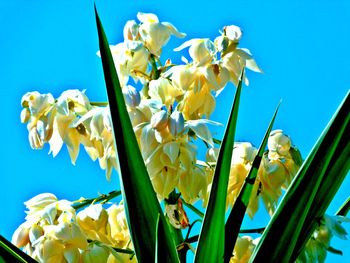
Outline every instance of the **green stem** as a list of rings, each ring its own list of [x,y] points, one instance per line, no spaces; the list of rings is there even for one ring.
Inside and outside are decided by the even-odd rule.
[[[239,233],[244,234],[253,233],[257,233],[262,234],[265,229],[265,227],[261,227],[263,228],[248,229],[243,229],[239,231]]]
[[[79,201],[76,202],[72,205],[75,210],[77,210],[87,206],[93,203],[99,203],[97,202],[105,203],[112,199],[117,197],[122,194],[120,190],[118,191],[113,191],[107,194],[103,194],[98,197],[94,198],[86,199]]]
[[[160,74],[160,70],[158,70],[158,68],[155,58],[156,57],[152,54],[150,57],[150,61],[152,66],[152,70],[154,74],[153,75],[153,79],[155,79],[155,80],[159,78]]]
[[[93,106],[107,106],[108,104],[108,102],[91,102],[89,103]]]
[[[203,218],[204,217],[204,213],[202,212],[198,209],[192,205],[185,202],[185,201],[182,197],[181,200],[185,206],[186,206],[190,209],[195,213],[201,217]]]
[[[119,253],[134,255],[135,253],[133,250],[129,249],[124,249],[113,247],[112,246],[113,250],[114,250]]]

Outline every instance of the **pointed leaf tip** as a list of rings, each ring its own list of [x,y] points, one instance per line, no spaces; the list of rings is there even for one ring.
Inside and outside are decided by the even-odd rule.
[[[238,113],[239,103],[242,86],[242,82],[244,70],[242,70],[240,83],[238,84],[230,115],[220,150],[215,170],[208,204],[202,226],[199,238],[197,249],[195,256],[195,262],[223,262],[224,256],[225,228],[225,216],[226,206],[227,190],[230,171],[234,139]]]
[[[224,262],[226,263],[230,262],[234,248],[240,229],[245,213],[247,209],[257,175],[265,148],[275,120],[280,104],[279,103],[275,111],[267,129],[262,142],[259,148],[258,152],[253,161],[252,166],[242,186],[232,209],[225,225],[225,245]]]

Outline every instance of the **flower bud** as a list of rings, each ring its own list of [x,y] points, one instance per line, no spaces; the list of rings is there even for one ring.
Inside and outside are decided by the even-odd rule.
[[[124,96],[125,102],[129,107],[135,107],[139,105],[141,100],[140,93],[132,86],[130,85],[128,85],[124,87],[122,91]]]
[[[23,108],[25,109],[22,109],[20,117],[21,119],[21,123],[25,123],[29,121],[30,117],[30,110],[29,112],[28,108]]]
[[[287,155],[291,146],[291,141],[289,137],[290,136],[285,135],[282,130],[275,130],[271,132],[268,141],[268,147],[269,151],[276,152],[280,155],[284,156]]]
[[[184,129],[184,125],[185,121],[182,113],[176,110],[170,115],[169,122],[169,129],[172,135],[175,136],[179,135]]]
[[[166,128],[168,124],[168,115],[166,111],[164,110],[163,110],[156,112],[152,117],[150,123],[151,121],[151,127],[157,130],[158,131],[160,131]]]
[[[15,245],[20,248],[25,246],[29,241],[29,237],[30,225],[27,220],[27,222],[22,223],[15,231],[12,237],[12,238],[11,242]]]
[[[224,33],[227,38],[232,41],[238,43],[240,40],[242,36],[242,32],[240,28],[237,26],[234,25],[224,26]]]

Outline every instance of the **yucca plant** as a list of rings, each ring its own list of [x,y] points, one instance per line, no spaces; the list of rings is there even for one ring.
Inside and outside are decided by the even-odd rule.
[[[72,203],[65,200],[58,201],[54,195],[44,194],[35,197],[26,203],[29,210],[26,222],[20,226],[14,235],[13,242],[39,261],[52,262],[186,262],[188,249],[194,251],[194,262],[308,262],[321,261],[327,249],[336,253],[341,253],[330,247],[328,242],[317,241],[325,231],[329,237],[334,234],[345,236],[345,232],[338,222],[344,221],[350,204],[348,199],[335,217],[324,216],[326,210],[349,170],[350,162],[350,143],[347,137],[350,133],[350,99],[348,93],[306,159],[302,162],[299,151],[291,145],[290,138],[280,130],[272,131],[278,108],[275,111],[258,150],[247,144],[234,144],[242,86],[246,78],[245,68],[260,71],[250,53],[237,47],[240,37],[240,29],[233,26],[225,27],[221,36],[213,43],[207,40],[194,40],[186,42],[180,49],[189,46],[193,63],[184,65],[181,72],[170,61],[162,67],[159,60],[161,49],[171,34],[182,36],[170,23],[160,23],[155,15],[138,13],[141,25],[129,21],[124,30],[124,37],[130,40],[127,55],[131,56],[125,68],[112,55],[122,50],[110,48],[98,14],[95,9],[101,58],[107,90],[109,109],[98,109],[99,104],[89,102],[84,94],[74,91],[54,100],[52,96],[29,92],[22,100],[22,121],[28,122],[32,148],[40,148],[44,142],[49,142],[54,155],[58,153],[63,142],[67,144],[73,163],[77,157],[76,138],[80,138],[92,158],[98,159],[109,177],[113,166],[119,170],[121,189],[95,198],[78,200]],[[206,125],[214,122],[207,120],[212,110],[212,90],[220,93],[225,72],[237,88],[223,140],[213,139]],[[263,232],[259,242],[239,236],[244,215],[254,216],[260,195],[272,217],[266,228],[257,231]],[[188,160],[192,154],[192,148],[186,146],[185,138],[201,138],[209,148],[207,162],[194,163]],[[150,116],[140,110],[140,95],[136,89],[127,86],[123,69],[135,78],[142,77],[145,83],[142,92],[142,97],[149,100]],[[5,260],[24,262],[35,261],[1,237],[1,252]],[[201,228],[199,235],[189,236],[195,220],[190,226],[183,204],[200,216]],[[118,206],[114,205],[106,210],[95,203],[105,203],[121,194],[123,203]],[[204,214],[190,203],[200,195],[206,206]],[[196,186],[206,172],[211,173],[203,187],[198,187],[194,195],[188,189]],[[184,182],[170,184],[169,169]],[[289,188],[275,210],[281,187]],[[197,100],[207,100],[209,96],[209,102],[194,109]],[[239,183],[231,183],[231,177],[239,178],[244,177]],[[186,177],[199,170],[192,181]],[[158,178],[152,171],[157,170],[164,178]],[[160,164],[167,163],[159,169],[154,167],[161,159]],[[191,76],[196,74],[200,77],[190,83]],[[187,90],[178,87],[184,82],[188,85]],[[232,65],[233,61],[239,64],[239,72]],[[149,63],[152,68],[148,74],[144,74]],[[185,238],[180,229],[189,229]],[[153,144],[157,145],[150,152],[147,147]],[[163,144],[156,136],[162,139],[171,138]],[[55,146],[59,137],[62,141],[59,147]],[[214,151],[214,142],[221,147]],[[214,62],[217,51],[221,57]],[[204,88],[213,89],[204,94]],[[69,122],[60,120],[68,117]],[[141,63],[147,57],[146,65]],[[192,244],[198,241],[194,250]],[[190,87],[197,90],[191,93]],[[164,206],[159,203],[163,198]],[[183,174],[177,174],[183,168]],[[315,257],[315,250],[320,252]],[[104,137],[109,132],[110,137]]]

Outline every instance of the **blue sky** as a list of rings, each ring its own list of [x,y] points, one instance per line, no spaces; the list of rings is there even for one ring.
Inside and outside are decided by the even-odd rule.
[[[274,127],[284,129],[305,157],[349,89],[350,77],[350,28],[348,23],[350,16],[350,3],[344,0],[278,1],[230,1],[225,2],[202,1],[159,1],[155,2],[101,0],[96,3],[110,42],[114,44],[122,41],[122,29],[126,20],[135,19],[138,11],[156,13],[161,21],[170,21],[181,31],[187,33],[186,39],[208,37],[213,40],[224,25],[236,24],[244,29],[244,35],[240,45],[250,49],[265,74],[248,73],[251,85],[244,87],[238,125],[237,140],[248,141],[258,146],[279,99],[284,99]],[[3,188],[0,194],[2,215],[0,219],[0,233],[10,238],[14,230],[24,219],[24,201],[41,192],[53,192],[60,198],[75,200],[81,196],[92,197],[99,193],[105,193],[119,188],[117,174],[113,175],[111,182],[107,182],[97,163],[93,163],[82,150],[75,167],[71,164],[65,148],[55,159],[47,155],[48,147],[41,151],[32,151],[28,143],[26,126],[20,123],[19,115],[21,110],[20,101],[23,94],[28,91],[51,92],[56,98],[62,91],[72,88],[85,89],[91,101],[105,101],[106,95],[100,59],[94,54],[99,49],[92,1],[73,1],[69,0],[53,1],[36,0],[28,1],[10,1],[0,0],[0,29],[1,35],[0,48],[1,52],[0,71],[2,99],[1,156]],[[225,123],[234,91],[231,85],[218,98],[220,102],[211,119]],[[328,255],[328,262],[350,262],[349,242],[340,241],[335,238],[331,245],[344,251],[344,257]],[[349,195],[350,181],[349,175],[329,209],[331,215]],[[179,55],[171,51],[184,41],[172,38],[164,52],[163,61],[169,56],[179,60]],[[254,224],[260,226],[267,221],[263,214]],[[350,224],[343,224],[350,233]]]

